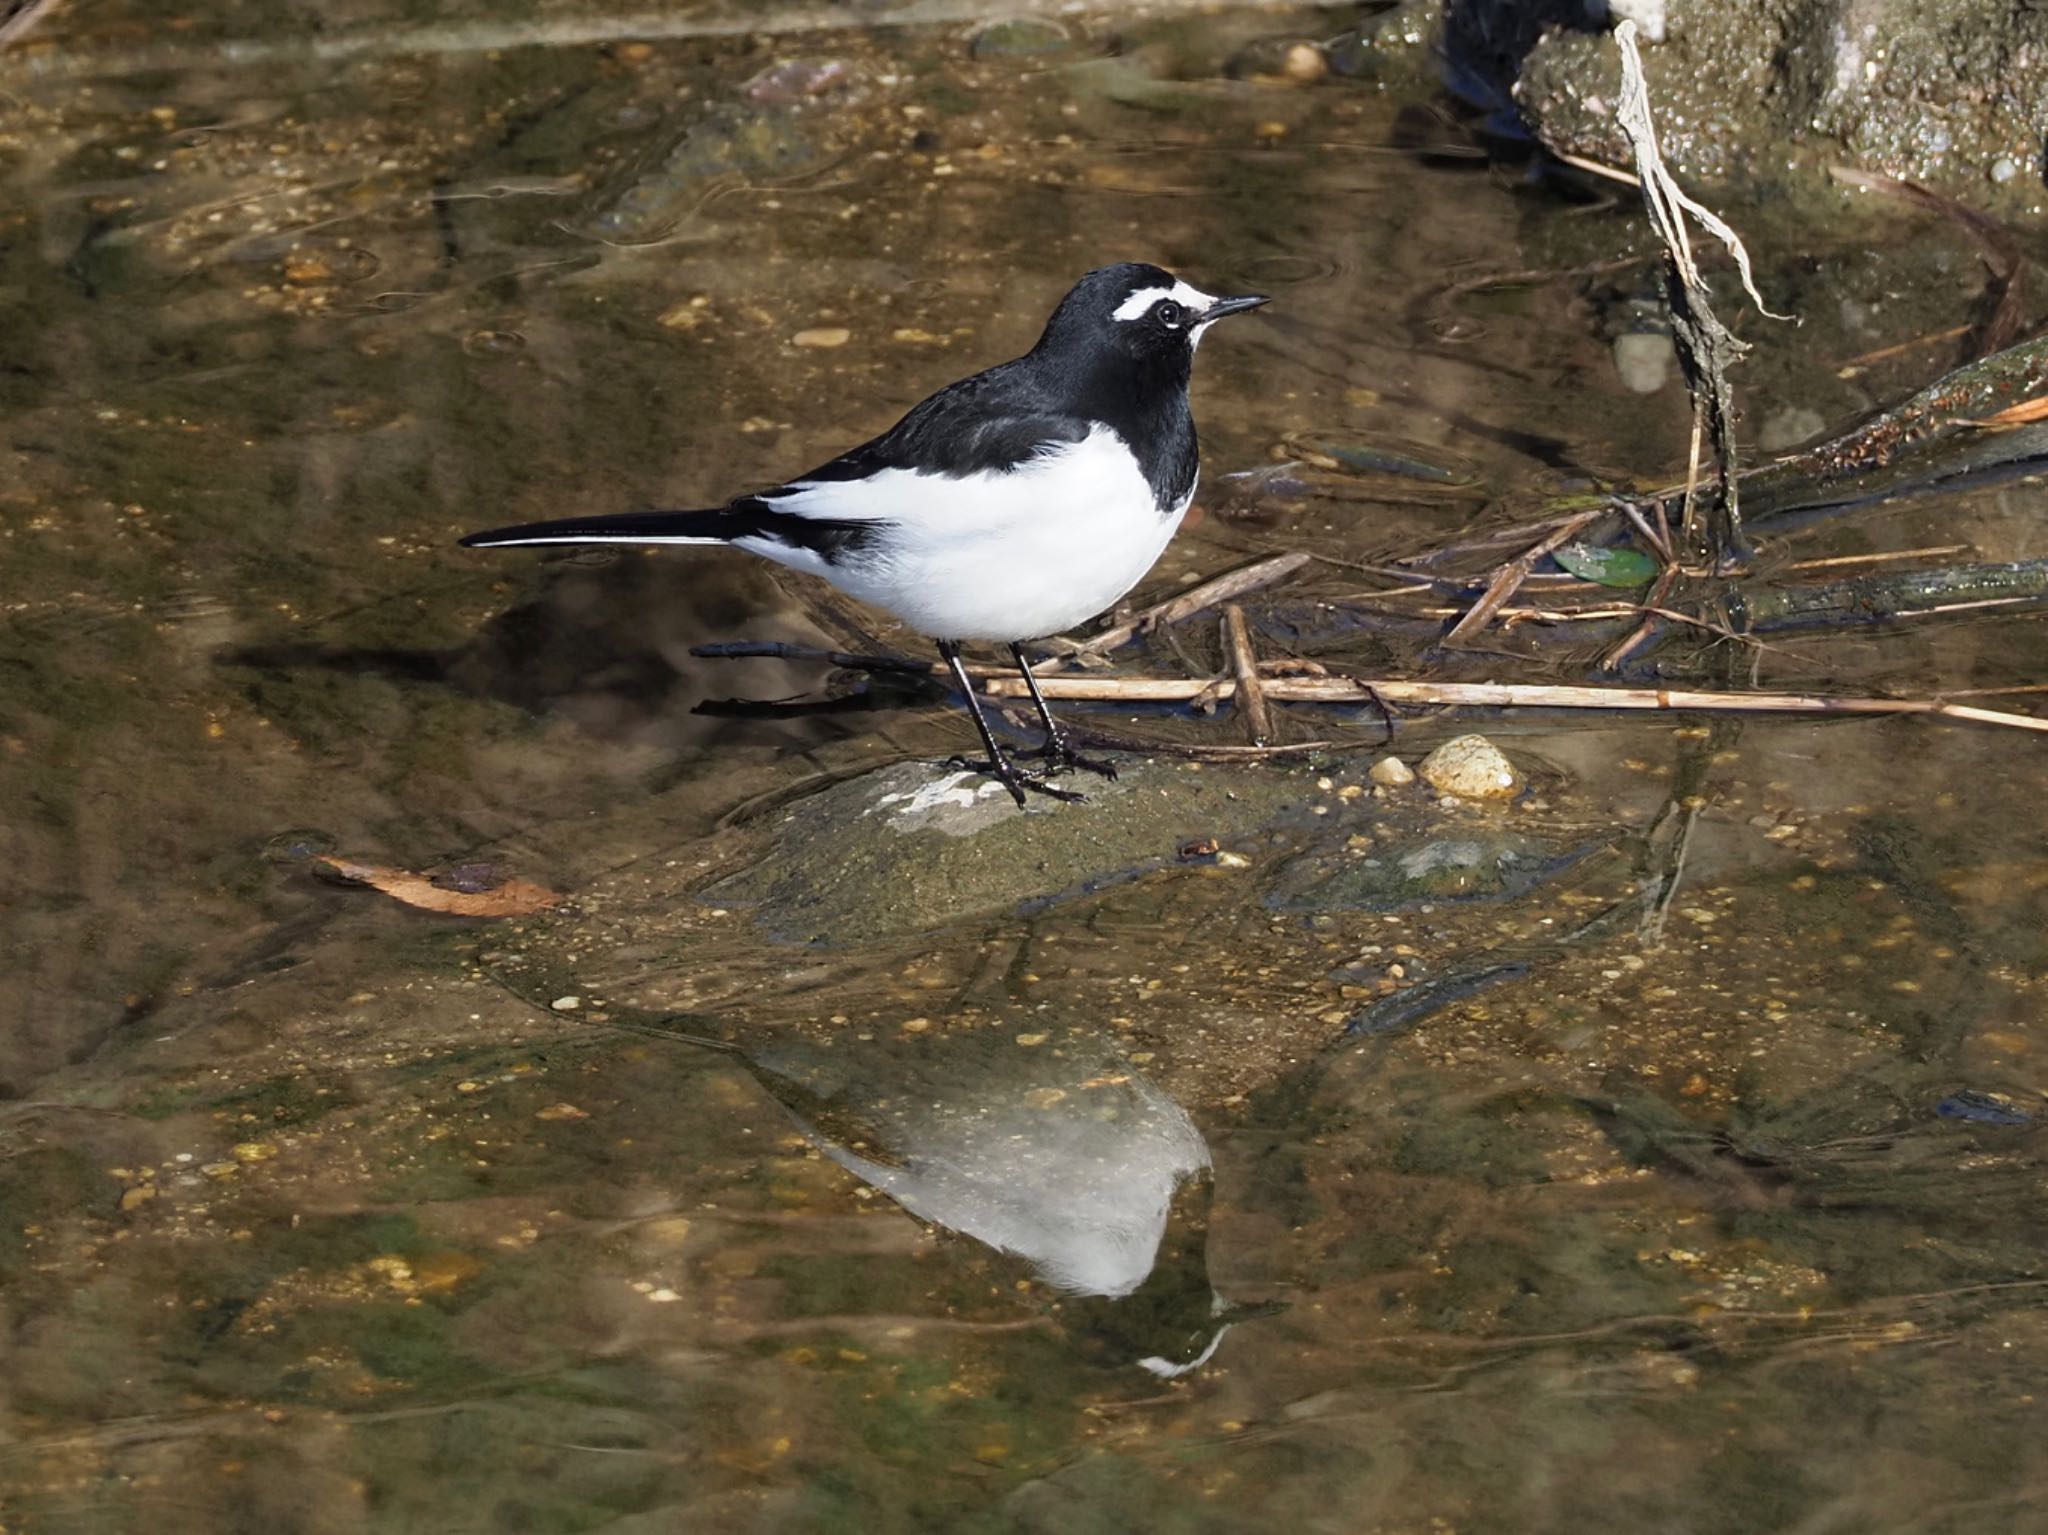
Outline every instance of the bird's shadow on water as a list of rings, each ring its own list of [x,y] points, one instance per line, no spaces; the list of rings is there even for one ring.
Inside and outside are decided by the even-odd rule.
[[[919,678],[863,677],[853,690],[827,691],[831,667],[799,659],[703,660],[692,656],[694,646],[768,628],[808,640],[818,637],[803,608],[752,567],[721,560],[688,562],[606,554],[548,560],[530,595],[485,621],[463,643],[442,647],[295,638],[234,646],[215,653],[216,666],[275,678],[285,685],[314,672],[429,687],[510,706],[537,718],[566,718],[597,739],[687,747],[744,735],[749,721],[824,722],[799,736],[840,734],[829,719],[936,701],[943,690]],[[414,615],[423,595],[410,590],[327,621],[320,627],[336,634],[384,630],[380,609]]]

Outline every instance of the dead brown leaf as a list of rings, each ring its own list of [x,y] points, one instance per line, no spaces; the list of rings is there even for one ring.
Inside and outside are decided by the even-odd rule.
[[[562,896],[544,887],[522,879],[506,879],[486,889],[470,890],[446,888],[427,875],[323,855],[316,862],[344,880],[369,886],[415,908],[463,917],[501,918],[531,915],[558,905]]]
[[[1984,427],[2009,427],[2035,423],[2048,418],[2048,396],[2037,396],[2009,407],[1991,416],[1977,420],[1974,424]]]

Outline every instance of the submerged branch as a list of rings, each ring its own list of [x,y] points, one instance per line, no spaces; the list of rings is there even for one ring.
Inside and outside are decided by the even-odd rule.
[[[1957,565],[1929,570],[1873,574],[1846,580],[1800,586],[1754,589],[1729,585],[1719,601],[1733,628],[1743,631],[1874,622],[2048,602],[2048,560]]]

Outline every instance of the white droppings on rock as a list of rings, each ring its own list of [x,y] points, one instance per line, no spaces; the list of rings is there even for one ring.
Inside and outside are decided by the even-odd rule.
[[[1426,756],[1419,765],[1420,777],[1440,793],[1466,799],[1499,799],[1514,796],[1522,787],[1522,778],[1505,755],[1486,738],[1475,733],[1449,741]]]
[[[1414,783],[1416,776],[1415,771],[1397,757],[1385,756],[1374,762],[1368,772],[1368,777],[1373,783],[1387,787],[1399,787]]]
[[[980,775],[972,770],[962,770],[945,777],[933,779],[910,792],[891,791],[878,796],[873,806],[862,815],[870,815],[880,810],[888,810],[893,817],[904,818],[921,816],[946,806],[971,807],[981,798],[1007,792],[1002,784],[992,779],[983,779],[971,785],[968,781],[980,779]]]

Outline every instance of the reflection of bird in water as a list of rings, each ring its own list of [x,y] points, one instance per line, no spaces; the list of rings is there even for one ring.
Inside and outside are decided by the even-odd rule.
[[[829,1046],[792,1038],[737,1045],[692,1038],[735,1054],[825,1155],[924,1220],[1026,1260],[1042,1280],[1063,1294],[1059,1314],[1089,1354],[1104,1363],[1138,1363],[1160,1375],[1182,1374],[1208,1361],[1231,1322],[1247,1313],[1215,1293],[1206,1274],[1206,1233],[1211,1184],[1209,1149],[1186,1111],[1122,1059],[1108,1039],[1084,1036],[1022,1048],[1008,1029],[984,1028]]]

